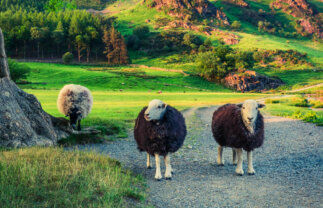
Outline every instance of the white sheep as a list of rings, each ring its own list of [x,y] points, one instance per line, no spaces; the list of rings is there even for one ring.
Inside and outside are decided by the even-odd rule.
[[[81,131],[81,126],[80,124],[82,119],[88,116],[88,115],[91,111],[93,103],[93,98],[89,89],[80,85],[68,84],[70,85],[65,85],[61,90],[58,96],[57,105],[59,111],[66,116],[70,116],[70,123],[73,128],[76,129],[76,123],[78,123],[78,125],[77,130]]]

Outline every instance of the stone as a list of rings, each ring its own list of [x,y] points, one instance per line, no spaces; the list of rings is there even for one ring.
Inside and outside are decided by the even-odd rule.
[[[42,146],[48,146],[55,145],[61,139],[67,137],[73,133],[73,131],[69,124],[69,121],[63,118],[56,118],[46,113],[42,108],[40,103],[35,96],[27,93],[22,90],[11,80],[6,55],[4,49],[4,44],[2,32],[0,28],[0,147],[12,147],[14,148],[37,145]]]
[[[230,73],[223,79],[221,81],[224,85],[235,90],[243,92],[254,91],[258,91],[258,92],[271,89],[274,89],[284,84],[284,82],[279,79],[273,78],[258,74],[254,71],[248,70],[243,73]]]

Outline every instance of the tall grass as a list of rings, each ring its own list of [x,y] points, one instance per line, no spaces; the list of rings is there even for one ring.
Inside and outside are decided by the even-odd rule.
[[[27,148],[8,151],[1,150],[0,155],[0,203],[2,208],[23,207],[123,207],[129,198],[139,200],[144,199],[143,186],[143,180],[139,177],[133,177],[130,172],[123,169],[118,161],[94,153],[75,151],[66,151],[61,148]]]

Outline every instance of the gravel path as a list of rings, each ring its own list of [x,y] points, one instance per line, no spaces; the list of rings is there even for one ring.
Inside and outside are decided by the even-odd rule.
[[[100,153],[107,154],[123,163],[124,167],[130,169],[137,174],[141,174],[147,179],[148,187],[148,204],[161,208],[190,207],[323,207],[323,163],[322,159],[323,153],[323,127],[318,127],[314,125],[291,119],[269,116],[265,116],[265,142],[262,148],[254,150],[254,167],[257,175],[251,176],[247,175],[241,176],[235,176],[235,166],[231,165],[232,153],[230,148],[224,149],[225,166],[216,166],[217,145],[212,136],[210,126],[212,113],[217,107],[193,108],[183,112],[186,118],[188,133],[183,147],[171,157],[172,165],[175,172],[171,181],[163,179],[160,183],[154,180],[155,169],[146,170],[146,154],[138,152],[132,134],[130,138],[109,143],[81,146],[80,149],[87,149],[94,150]],[[246,153],[244,153],[244,169],[247,173]],[[162,174],[164,174],[164,164],[162,164]]]

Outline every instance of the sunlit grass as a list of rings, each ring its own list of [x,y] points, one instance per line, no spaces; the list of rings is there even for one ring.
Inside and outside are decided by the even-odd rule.
[[[75,151],[66,151],[61,148],[29,148],[12,150],[0,151],[0,201],[1,207],[71,207],[124,207],[128,198],[139,200],[144,199],[144,188],[143,180],[139,177],[134,177],[130,172],[123,169],[118,161],[94,153],[90,153]]]

